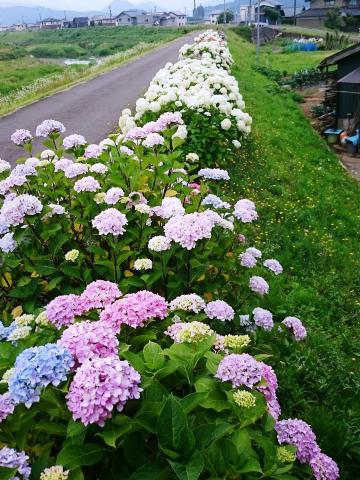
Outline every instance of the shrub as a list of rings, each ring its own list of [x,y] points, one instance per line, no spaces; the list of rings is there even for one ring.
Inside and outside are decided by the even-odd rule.
[[[1,160],[0,192],[5,196],[0,213],[2,262],[1,267],[5,320],[0,330],[3,340],[0,350],[3,379],[0,400],[1,441],[0,460],[3,477],[30,476],[41,479],[54,478],[69,478],[169,479],[242,478],[304,479],[313,473],[318,478],[338,479],[337,465],[321,452],[310,426],[298,419],[279,420],[281,410],[277,398],[277,377],[269,362],[277,358],[281,342],[305,341],[307,333],[298,317],[277,318],[262,303],[276,286],[276,278],[284,269],[276,259],[267,257],[250,243],[257,210],[252,200],[221,197],[221,184],[231,180],[225,168],[207,168],[208,157],[200,142],[200,135],[214,135],[202,127],[211,118],[219,139],[214,155],[219,164],[233,160],[234,148],[240,148],[239,137],[249,133],[251,122],[231,74],[212,65],[209,58],[181,60],[177,66],[165,68],[155,77],[143,99],[138,102],[135,117],[126,109],[120,119],[121,132],[95,146],[76,133],[61,139],[66,129],[59,121],[47,120],[37,127],[36,136],[44,137],[46,150],[20,164],[7,175],[9,164]],[[155,112],[146,102],[164,96],[165,83],[175,96],[162,106],[178,106],[182,111]],[[32,134],[20,128],[11,136],[12,141],[32,153]],[[199,70],[205,78],[197,92],[201,100],[196,106],[185,103],[199,82]],[[188,128],[183,122],[197,109],[197,123]],[[195,39],[197,43],[207,42],[212,32]],[[155,120],[146,121],[151,112]]]

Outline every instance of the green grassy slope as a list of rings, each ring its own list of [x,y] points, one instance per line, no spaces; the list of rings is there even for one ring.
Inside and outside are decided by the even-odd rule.
[[[230,169],[235,182],[234,198],[247,197],[256,201],[261,217],[258,226],[256,247],[263,248],[281,261],[288,273],[279,280],[279,287],[266,306],[280,317],[291,315],[300,317],[309,329],[309,338],[305,344],[296,346],[284,346],[283,364],[277,365],[280,387],[280,396],[285,416],[301,416],[313,425],[322,447],[340,463],[343,479],[350,480],[357,478],[360,467],[360,367],[359,289],[360,273],[359,233],[360,229],[360,185],[344,171],[337,158],[313,129],[290,94],[280,92],[274,83],[252,69],[255,58],[255,48],[230,31],[229,36],[231,50],[236,62],[234,73],[237,78],[249,112],[254,117],[253,132],[241,151],[239,162]],[[287,54],[283,55],[290,70],[299,57]]]

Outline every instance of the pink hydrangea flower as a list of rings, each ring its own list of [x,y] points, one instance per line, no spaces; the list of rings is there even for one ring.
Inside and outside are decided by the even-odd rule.
[[[112,416],[112,411],[115,406],[119,412],[123,410],[126,404],[129,399],[138,399],[142,390],[139,386],[141,379],[139,373],[126,361],[122,361],[117,357],[109,357],[105,358],[97,358],[85,361],[77,371],[70,386],[69,391],[66,397],[68,408],[72,414],[74,420],[79,420],[86,426],[90,424],[97,424],[100,426],[104,426],[106,420]]]
[[[122,294],[118,287],[115,283],[109,281],[101,280],[96,280],[98,281],[91,282],[80,296],[83,309],[84,312],[87,312],[92,309],[102,309],[114,302],[118,298],[122,295]]]
[[[122,188],[118,187],[111,187],[106,193],[105,199],[105,203],[109,205],[115,205],[120,199],[120,198],[124,196],[124,192]]]
[[[26,144],[31,142],[33,138],[30,131],[26,129],[17,129],[11,136],[11,140],[14,144],[18,146],[22,146]]]
[[[144,290],[133,294],[129,294],[118,300],[111,305],[107,306],[100,316],[100,320],[111,326],[115,332],[119,332],[122,325],[127,325],[133,328],[143,327],[146,321],[155,318],[163,319],[167,317],[167,303],[164,298],[149,291]]]
[[[57,297],[49,303],[46,307],[46,317],[55,327],[59,329],[64,326],[68,325],[74,322],[76,316],[83,314],[83,308],[80,296],[72,294],[68,295],[62,295]]]
[[[99,214],[92,220],[92,224],[98,231],[100,235],[106,235],[110,234],[115,236],[122,235],[125,231],[124,226],[128,223],[125,215],[114,208],[110,208],[105,210]]]
[[[233,308],[224,301],[220,300],[216,300],[208,303],[205,308],[205,314],[211,319],[217,319],[223,321],[228,321],[233,319],[235,314]]]
[[[184,248],[190,250],[195,247],[197,241],[207,238],[211,238],[212,230],[214,226],[214,220],[205,212],[196,212],[194,213],[186,214],[182,216],[171,217],[164,227],[165,236],[170,239],[179,244]]]
[[[95,144],[91,144],[86,147],[84,155],[85,158],[98,158],[103,152],[103,148],[99,145]]]
[[[116,355],[119,343],[114,333],[111,328],[102,322],[97,321],[93,322],[88,320],[83,322],[79,322],[69,326],[63,333],[58,343],[68,349],[76,363],[81,364],[90,359],[109,357]]]
[[[243,267],[249,268],[253,268],[255,267],[257,263],[257,259],[254,256],[247,252],[243,252],[243,253],[239,255],[240,263]]]

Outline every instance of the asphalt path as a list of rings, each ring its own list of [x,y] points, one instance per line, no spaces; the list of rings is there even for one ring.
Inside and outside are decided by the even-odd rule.
[[[13,144],[10,139],[11,134],[18,128],[29,129],[33,134],[37,125],[46,119],[54,119],[62,122],[66,128],[66,134],[78,133],[83,135],[89,143],[96,143],[107,137],[116,127],[121,110],[129,106],[133,106],[138,97],[144,92],[156,72],[168,62],[173,62],[177,60],[179,48],[186,43],[190,43],[196,34],[192,34],[180,38],[135,60],[128,62],[109,72],[100,75],[95,78],[43,99],[25,107],[21,108],[13,113],[0,118],[0,158],[14,164],[17,158],[25,153],[23,149]],[[36,140],[34,144],[36,152],[40,148],[41,142]]]

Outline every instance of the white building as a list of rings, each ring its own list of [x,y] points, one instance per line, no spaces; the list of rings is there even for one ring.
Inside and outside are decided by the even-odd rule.
[[[63,26],[63,20],[61,20],[53,18],[47,18],[43,20],[41,20],[40,24],[40,28],[43,29],[61,29]]]
[[[248,5],[240,5],[240,16],[239,23],[257,23],[257,15],[258,3],[255,1]],[[260,0],[260,23],[268,23],[266,19],[263,14],[263,9],[266,7],[270,7],[276,9],[280,11],[281,3],[277,2],[276,0],[272,1],[266,0]]]
[[[217,10],[210,13],[209,16],[207,23],[213,24],[217,24],[219,16],[224,12],[220,10]]]

